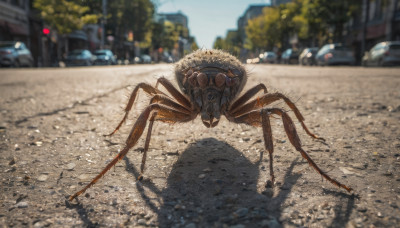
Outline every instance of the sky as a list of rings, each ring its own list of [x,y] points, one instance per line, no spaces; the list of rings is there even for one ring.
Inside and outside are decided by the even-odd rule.
[[[189,18],[188,20],[190,35],[195,37],[196,42],[200,48],[212,48],[214,42],[217,36],[225,37],[228,30],[231,29],[237,29],[237,21],[244,13],[249,6],[249,5],[270,4],[270,0],[190,0],[160,0],[157,9],[157,13],[175,13],[180,11]]]

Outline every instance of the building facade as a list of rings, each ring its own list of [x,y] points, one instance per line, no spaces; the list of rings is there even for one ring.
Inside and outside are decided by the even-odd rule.
[[[365,51],[367,51],[378,42],[393,40],[392,41],[400,40],[400,0],[363,0],[360,10],[355,15],[352,20],[347,23],[347,30],[345,35],[347,38],[346,43],[353,47],[356,59],[360,61]]]
[[[29,15],[30,9],[28,0],[18,0],[20,1],[12,0],[0,0],[0,41],[20,41],[25,42],[29,47]]]
[[[248,25],[248,21],[262,15],[263,9],[269,6],[265,4],[261,4],[259,5],[250,5],[246,10],[243,15],[239,18],[237,22],[238,32],[239,39],[244,43],[245,43],[247,38],[246,31],[246,26]],[[239,57],[242,62],[244,62],[246,58],[252,57],[248,50],[244,48],[242,48],[240,52]]]

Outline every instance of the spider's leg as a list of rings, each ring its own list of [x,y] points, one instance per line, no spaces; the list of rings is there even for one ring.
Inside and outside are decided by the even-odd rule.
[[[268,92],[266,86],[263,84],[261,83],[251,88],[245,93],[241,96],[229,107],[229,111],[233,113],[245,103],[248,101],[260,91],[263,90],[264,94],[265,94]]]
[[[138,178],[136,179],[140,180],[143,178],[143,174],[145,166],[147,155],[147,150],[148,152],[151,137],[152,129],[155,117],[157,114],[157,112],[154,112],[152,116],[149,121],[148,131],[147,134],[144,148],[141,165],[140,170],[140,174]]]
[[[153,96],[150,101],[150,104],[156,103],[165,105],[170,107],[176,110],[184,113],[191,114],[192,112],[191,110],[184,106],[183,106],[170,98],[160,94],[157,94]]]
[[[156,112],[155,120],[171,123],[181,122],[185,122],[189,121],[193,119],[193,115],[189,115],[185,113],[182,113],[162,104],[151,104],[144,110],[136,121],[126,142],[126,146],[91,182],[81,190],[77,192],[69,198],[70,201],[83,193],[94,184],[109,170],[120,160],[124,158],[127,153],[137,142],[141,136],[146,126],[146,124],[151,114],[152,113]]]
[[[270,178],[273,185],[275,182],[275,178],[273,170],[273,151],[274,147],[273,146],[272,131],[270,121],[268,114],[268,113],[265,109],[261,110],[262,124],[262,125],[264,141],[265,147],[267,151],[268,149],[269,155],[270,174]]]
[[[291,144],[296,148],[296,150],[300,152],[303,158],[304,158],[308,161],[309,165],[313,167],[320,175],[333,184],[339,187],[339,188],[343,188],[349,192],[353,190],[352,189],[332,178],[320,169],[316,164],[311,158],[306,151],[303,150],[301,146],[301,142],[296,130],[295,126],[292,120],[288,114],[284,111],[280,109],[270,109],[269,111],[273,114],[275,114],[281,116],[283,122],[284,128]]]
[[[241,124],[242,123],[252,126],[257,127],[262,127],[265,148],[268,152],[269,154],[270,176],[270,178],[273,185],[275,181],[275,178],[273,168],[273,153],[274,149],[273,147],[272,130],[270,122],[269,115],[270,114],[267,109],[262,109],[260,110],[252,110],[252,111],[242,115],[242,116],[237,117],[231,116],[230,117],[229,112],[227,117],[230,121]]]
[[[131,94],[128,102],[125,108],[125,114],[123,118],[113,132],[107,135],[107,136],[111,136],[116,133],[125,121],[128,116],[129,113],[132,108],[134,102],[140,89],[141,89],[145,92],[151,95],[160,94],[164,94],[164,93],[150,85],[146,83],[139,83],[134,89]]]
[[[158,84],[159,84],[163,85],[172,96],[174,98],[182,105],[189,109],[191,108],[191,104],[189,100],[179,91],[173,85],[169,80],[163,77],[162,77],[157,80],[157,82],[155,88],[158,88]]]
[[[174,87],[166,78],[162,77],[157,80],[156,86],[154,87],[146,83],[141,83],[136,86],[131,95],[127,105],[125,109],[125,114],[123,118],[115,129],[112,133],[107,136],[110,136],[114,134],[114,133],[118,131],[121,126],[125,121],[129,113],[136,98],[138,92],[140,88],[144,90],[147,93],[151,95],[158,95],[156,94],[167,96],[166,94],[161,91],[157,88],[159,83],[164,86],[167,90],[172,96],[174,98],[183,106],[189,111],[191,106],[189,100]]]
[[[245,104],[240,107],[236,108],[237,109],[232,112],[231,112],[233,116],[239,116],[251,111],[259,109],[276,101],[282,99],[289,107],[294,113],[299,122],[301,123],[302,127],[308,135],[316,139],[318,139],[324,141],[326,140],[310,132],[309,130],[304,123],[304,118],[294,103],[288,98],[284,95],[280,93],[270,93],[268,94],[264,94],[264,95]]]
[[[329,181],[333,184],[346,190],[350,192],[352,189],[341,183],[332,178],[320,169],[307,153],[303,150],[301,146],[301,142],[296,130],[293,122],[287,113],[281,109],[275,108],[267,109],[269,108],[264,108],[260,110],[253,110],[240,116],[230,118],[228,119],[236,123],[243,123],[249,125],[258,127],[262,126],[263,129],[265,144],[268,151],[270,146],[272,146],[272,140],[269,136],[268,127],[268,121],[265,120],[272,114],[279,115],[282,119],[285,131],[291,143],[301,154],[307,161],[321,176]],[[272,163],[271,154],[270,156],[270,164]],[[270,172],[272,169],[270,166]]]

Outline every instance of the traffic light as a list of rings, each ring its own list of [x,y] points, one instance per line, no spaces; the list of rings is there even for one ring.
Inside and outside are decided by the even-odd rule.
[[[48,36],[50,33],[50,29],[48,28],[44,28],[42,29],[43,35]]]

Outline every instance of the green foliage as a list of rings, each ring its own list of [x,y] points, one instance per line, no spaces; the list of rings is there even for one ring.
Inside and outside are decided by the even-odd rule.
[[[265,7],[262,15],[258,17],[248,21],[248,25],[246,28],[247,39],[245,43],[245,47],[250,50],[261,49],[270,49],[274,47],[282,48],[281,47],[287,45],[291,36],[297,35],[300,40],[310,40],[321,45],[323,43],[329,41],[341,42],[345,23],[349,21],[356,11],[360,10],[362,0],[347,1],[347,0],[295,0],[286,4],[282,4],[276,7]]]
[[[98,15],[94,14],[88,14],[89,7],[85,6],[82,6],[78,3],[81,1],[55,0],[35,0],[33,3],[34,8],[38,9],[44,21],[52,27],[56,29],[59,34],[67,34],[72,32],[72,31],[81,29],[85,24],[92,23],[97,23]]]
[[[248,21],[248,25],[246,28],[246,32],[248,40],[246,44],[248,49],[253,50],[257,48],[263,48],[270,49],[274,46],[281,46],[281,38],[283,33],[282,28],[281,12],[279,8],[268,8],[263,9],[263,14],[259,17]]]
[[[132,31],[134,35],[134,40],[137,41],[146,42],[149,46],[151,43],[151,34],[153,25],[152,20],[154,13],[154,6],[150,0],[108,0],[107,32],[108,31],[113,34],[121,40],[123,40],[127,32]]]
[[[227,51],[232,54],[236,56],[238,56],[240,52],[241,44],[242,43],[239,35],[238,31],[234,30],[231,30],[227,32],[226,38],[219,37],[218,36],[214,42],[213,47],[215,49],[222,49]]]

